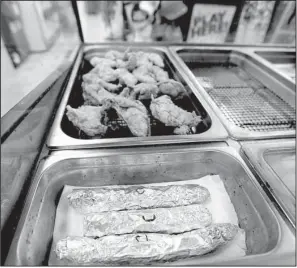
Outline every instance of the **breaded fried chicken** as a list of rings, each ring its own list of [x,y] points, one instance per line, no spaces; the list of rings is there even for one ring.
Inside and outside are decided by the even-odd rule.
[[[128,69],[122,68],[120,68],[116,70],[117,75],[119,80],[121,84],[124,84],[130,87],[132,87],[136,85],[137,81],[136,77],[127,70]]]
[[[97,84],[88,84],[84,83],[82,86],[83,90],[83,96],[85,101],[85,105],[89,104],[94,105],[102,105],[102,99],[108,97],[113,97],[117,96],[109,92]]]
[[[153,74],[155,78],[155,80],[159,82],[166,81],[170,78],[169,77],[168,73],[161,68],[157,66],[152,66],[151,71]]]
[[[197,114],[193,111],[192,113],[186,111],[175,105],[172,101],[169,96],[165,95],[162,96],[155,99],[152,96],[152,100],[150,105],[150,109],[152,113],[153,117],[157,119],[163,123],[167,126],[178,127],[186,126],[191,127],[196,127],[201,120],[201,117],[196,115]],[[182,130],[177,130],[177,132],[181,131]]]
[[[68,105],[66,108],[67,111],[66,114],[68,118],[72,123],[86,134],[90,136],[100,135],[103,136],[106,132],[108,127],[102,123],[103,118],[106,114],[105,113],[105,109],[104,107],[96,106],[98,107],[90,106],[82,106],[76,109],[73,108]]]
[[[102,79],[97,75],[94,73],[88,73],[84,75],[83,74],[82,78],[85,83],[92,84],[98,84],[105,88],[106,89],[111,92],[116,92],[120,90],[121,85],[117,85],[110,83],[107,82]]]
[[[160,82],[158,85],[159,85],[159,89],[162,94],[171,96],[172,98],[176,98],[185,96],[186,94],[186,90],[182,84],[172,79],[168,79],[170,80]]]
[[[132,71],[136,68],[137,68],[137,60],[135,55],[131,55],[127,58],[129,59],[126,61],[119,59],[117,59],[115,60],[116,64],[116,68],[124,68],[131,72]]]
[[[102,58],[95,56],[96,57],[92,57],[90,60],[91,65],[95,67],[98,65],[103,65],[109,67],[114,68],[116,67],[116,63],[115,61],[110,59]]]
[[[141,51],[137,51],[139,52],[132,52],[128,55],[132,56],[133,55],[136,59],[137,67],[144,66],[142,65],[147,66],[152,65],[152,64],[149,59],[148,54]]]
[[[103,101],[103,105],[107,108],[111,108],[115,109],[119,117],[123,119],[126,123],[131,132],[134,136],[141,137],[150,136],[150,121],[145,106],[139,101],[135,101],[127,99],[126,98],[118,96],[114,98],[105,98]]]
[[[124,60],[125,54],[121,52],[113,50],[109,50],[111,51],[106,52],[104,56],[106,59],[117,60],[117,59]]]
[[[83,82],[82,85],[82,94],[84,101],[84,105],[98,105],[98,103],[96,99],[94,98],[90,92],[94,92],[96,93],[102,88],[101,85],[97,84],[90,84]],[[87,91],[86,89],[87,87]]]
[[[142,51],[137,51],[139,52],[131,52],[127,54],[130,56],[132,55],[135,56],[137,64],[137,67],[143,66],[150,66],[154,65],[158,66],[162,68],[164,67],[164,63],[162,58],[159,54],[155,53],[146,53]]]
[[[151,71],[152,66],[149,66],[143,65],[137,68],[133,71],[133,75],[136,77],[139,82],[148,83],[156,83],[156,80],[153,73]]]
[[[128,87],[125,87],[119,95],[119,96],[124,97],[126,98],[135,100],[136,98],[134,94],[132,94],[132,89]]]
[[[151,95],[153,95],[155,97],[157,97],[159,92],[159,89],[157,85],[153,83],[139,83],[133,88],[132,95],[135,99],[143,100],[146,99],[151,99]]]
[[[155,53],[149,53],[148,55],[148,59],[155,65],[159,67],[164,68],[164,63],[162,58],[159,54]]]
[[[93,73],[98,75],[101,79],[107,82],[112,82],[117,80],[118,79],[118,75],[116,71],[110,67],[103,65],[98,65],[92,69],[89,73]]]
[[[130,47],[129,47],[123,52],[118,51],[114,50],[111,50],[106,53],[105,53],[104,57],[108,59],[115,60],[119,59],[125,61],[129,60],[128,59],[128,58],[130,51]]]
[[[174,134],[179,135],[186,135],[191,134],[191,130],[189,126],[185,125],[183,125],[183,126],[175,128],[173,132]]]

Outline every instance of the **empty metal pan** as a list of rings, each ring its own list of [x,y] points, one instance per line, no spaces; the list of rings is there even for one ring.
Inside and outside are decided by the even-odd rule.
[[[263,49],[253,50],[252,54],[253,53],[255,54],[255,58],[256,58],[269,66],[277,71],[282,76],[293,84],[295,85],[296,83],[296,50],[294,49],[285,49],[279,50],[281,49],[275,50],[277,49]]]
[[[239,50],[227,48],[206,49],[187,47],[173,47],[172,50],[173,57],[195,84],[197,89],[205,98],[218,116],[222,121],[232,137],[237,140],[257,139],[283,137],[291,137],[295,136],[296,121],[295,108],[295,92],[273,76],[273,74],[269,68],[255,60],[250,56]]]
[[[295,167],[296,160],[295,139],[289,139],[287,140],[255,141],[251,142],[242,142],[242,154],[246,157],[248,162],[252,165],[265,185],[267,186],[274,197],[287,216],[291,223],[295,226],[296,210],[295,181],[296,180]]]

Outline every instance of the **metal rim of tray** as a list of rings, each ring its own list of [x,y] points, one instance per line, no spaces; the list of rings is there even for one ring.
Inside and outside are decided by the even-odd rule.
[[[200,134],[184,135],[157,136],[149,137],[113,138],[109,139],[107,138],[101,139],[81,140],[73,138],[67,135],[62,131],[61,126],[62,120],[68,100],[72,91],[73,84],[75,80],[84,53],[90,50],[97,49],[102,50],[111,48],[103,45],[90,45],[90,47],[82,47],[75,62],[68,84],[61,102],[58,109],[46,143],[50,149],[73,149],[118,147],[139,146],[154,145],[173,144],[188,143],[212,141],[225,141],[228,137],[228,133],[222,124],[202,96],[195,90],[195,86],[193,84],[176,65],[170,54],[169,50],[165,47],[139,46],[128,46],[124,45],[115,47],[113,49],[121,48],[125,49],[128,47],[139,50],[148,48],[153,51],[159,51],[165,54],[173,65],[178,71],[183,80],[185,81],[207,113],[211,120],[211,125],[208,130]]]
[[[237,126],[229,121],[219,108],[216,103],[209,95],[202,85],[197,80],[195,76],[189,68],[178,54],[178,51],[185,49],[194,51],[196,50],[205,52],[213,50],[220,51],[230,52],[231,51],[235,53],[240,57],[249,62],[255,65],[256,64],[263,68],[265,73],[269,72],[274,72],[270,67],[263,64],[252,57],[246,50],[242,50],[238,48],[230,47],[193,47],[175,46],[169,48],[172,57],[175,62],[181,69],[184,74],[184,76],[188,76],[192,83],[195,85],[196,91],[200,91],[199,92],[212,108],[214,112],[220,119],[223,124],[227,130],[231,138],[235,140],[251,140],[268,139],[288,137],[295,137],[297,131],[293,130],[284,130],[286,131],[279,130],[271,132],[262,132],[250,131]]]
[[[296,207],[289,204],[295,204],[296,200],[295,197],[290,191],[281,179],[267,162],[264,158],[264,154],[268,152],[274,152],[277,150],[278,152],[290,150],[295,150],[295,140],[289,139],[285,140],[274,140],[272,141],[268,140],[264,141],[248,142],[241,142],[241,153],[242,157],[246,159],[254,170],[258,173],[261,180],[264,184],[269,182],[269,191],[280,207],[282,211],[285,215],[291,225],[296,228],[296,217],[294,209]]]
[[[60,161],[68,159],[81,158],[83,154],[86,157],[106,157],[114,155],[137,154],[141,153],[146,154],[150,149],[151,154],[160,153],[164,153],[164,150],[160,147],[152,152],[150,148],[146,148],[142,147],[139,152],[135,152],[132,148],[123,148],[120,152],[111,150],[113,149],[103,150],[74,150],[54,151],[52,155],[42,160],[37,170],[30,190],[26,200],[24,208],[12,243],[9,252],[7,260],[15,260],[18,241],[24,224],[28,216],[30,209],[30,201],[34,196],[42,177],[43,173],[49,168]],[[284,245],[280,246],[279,243],[282,238],[284,228],[286,228],[286,234],[288,228],[282,220],[282,224],[280,224],[281,216],[275,212],[277,211],[266,194],[264,189],[260,186],[254,176],[236,150],[223,144],[223,146],[211,145],[203,145],[196,148],[189,147],[180,149],[176,145],[172,145],[165,150],[166,153],[176,153],[198,152],[210,150],[219,152],[227,155],[239,163],[251,180],[252,183],[259,192],[263,199],[267,204],[268,208],[275,217],[279,232],[278,242],[275,247],[271,250],[262,254],[246,256],[239,260],[239,263],[245,262],[257,264],[257,260],[260,261],[265,262],[268,257],[277,255],[279,250],[281,254],[288,255],[292,257],[295,251],[289,252],[283,250]],[[237,259],[230,259],[232,260],[222,262],[221,265],[225,265],[232,264]],[[282,246],[282,250],[278,249]]]
[[[277,73],[290,88],[294,88],[296,91],[296,80],[291,79],[288,75],[281,71],[276,68],[275,69],[275,64],[272,63],[263,57],[256,53],[259,52],[292,52],[296,54],[296,50],[295,49],[285,48],[271,48],[267,47],[269,48],[256,48],[258,49],[253,48],[248,49],[247,52],[249,54],[258,61],[262,64],[272,69]]]

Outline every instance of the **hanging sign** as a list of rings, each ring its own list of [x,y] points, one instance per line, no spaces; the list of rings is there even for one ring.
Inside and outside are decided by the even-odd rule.
[[[187,38],[187,42],[212,43],[224,43],[229,31],[233,18],[236,8],[235,6],[220,5],[204,4],[196,4],[193,8],[191,20]]]

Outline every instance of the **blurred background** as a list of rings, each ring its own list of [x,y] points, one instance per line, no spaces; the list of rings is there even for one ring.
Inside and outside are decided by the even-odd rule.
[[[78,25],[81,25],[84,42],[89,43],[112,42],[160,42],[188,43],[241,44],[251,45],[262,44],[275,44],[289,46],[295,46],[295,39],[296,1],[268,1],[219,0],[215,1],[1,1],[1,77],[1,117],[52,72],[57,69],[81,41],[79,36]],[[78,23],[72,6],[77,7],[79,18]]]
[[[86,42],[99,42],[110,40],[144,42],[157,41],[180,42],[211,43],[225,43],[248,44],[252,45],[265,43],[280,44],[295,44],[295,25],[296,1],[246,1],[240,0],[232,1],[228,0],[220,1],[215,1],[95,1],[78,1],[79,14]]]

